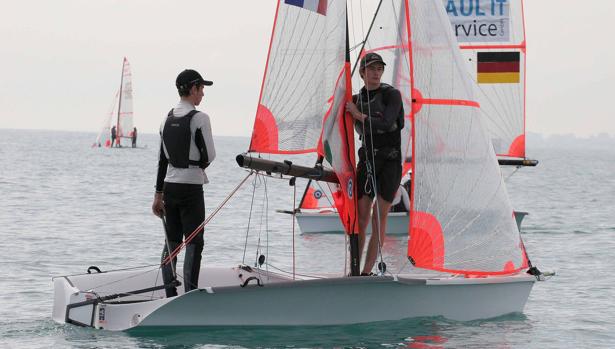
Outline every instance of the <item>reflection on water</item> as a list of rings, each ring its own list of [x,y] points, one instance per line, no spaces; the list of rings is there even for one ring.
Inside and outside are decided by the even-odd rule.
[[[453,322],[440,318],[421,318],[344,326],[310,327],[243,327],[164,329],[133,329],[127,334],[140,345],[154,343],[167,346],[227,345],[250,348],[271,347],[395,347],[418,348],[446,348],[481,347],[485,344],[484,337],[480,334],[491,329],[500,331],[500,336],[489,339],[489,347],[508,348],[520,345],[520,340],[530,328],[526,318],[521,315],[509,315],[495,320],[466,323]],[[459,336],[458,332],[461,328],[463,335]]]

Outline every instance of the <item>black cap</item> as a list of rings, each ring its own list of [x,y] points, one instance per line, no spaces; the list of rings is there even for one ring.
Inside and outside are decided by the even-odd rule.
[[[203,85],[210,86],[214,83],[212,81],[204,80],[200,74],[196,71],[191,69],[186,69],[179,74],[176,79],[176,87],[179,89],[189,89],[193,86],[198,86]]]
[[[367,54],[361,59],[360,64],[360,68],[363,68],[377,62],[386,65],[386,63],[385,63],[380,55],[376,53],[371,52]]]

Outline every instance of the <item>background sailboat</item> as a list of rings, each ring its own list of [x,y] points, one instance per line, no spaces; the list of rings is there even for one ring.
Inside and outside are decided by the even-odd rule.
[[[132,77],[130,64],[124,56],[122,67],[122,73],[120,83],[120,87],[114,98],[111,110],[104,119],[103,125],[93,146],[116,147],[128,147],[132,145],[132,140],[134,133],[133,96],[132,87]],[[115,143],[112,144],[111,134],[113,126],[115,127],[116,137]]]
[[[481,105],[481,114],[485,120],[485,124],[496,153],[500,157],[525,158],[526,51],[525,25],[522,0],[510,0],[501,2],[477,1],[443,0],[453,31],[459,43],[469,77],[477,86],[477,98]]]
[[[536,278],[524,272],[530,263],[515,224],[497,162],[474,100],[474,87],[462,71],[461,58],[440,0],[386,0],[375,20],[379,29],[395,32],[382,46],[369,45],[391,61],[396,57],[400,65],[397,71],[407,88],[403,90],[413,126],[412,191],[407,266],[413,265],[421,270],[384,271],[379,277],[348,277],[342,273],[330,274],[314,272],[310,275],[269,271],[265,255],[253,266],[202,269],[199,289],[165,299],[158,268],[144,271],[136,269],[55,278],[54,321],[115,330],[154,326],[316,325],[346,324],[440,315],[457,321],[486,318],[522,311]],[[346,23],[346,3],[338,0],[322,1],[311,7],[293,0],[279,1],[250,150],[263,154],[289,154],[309,152],[323,156],[323,167],[302,167],[288,162],[279,162],[248,154],[238,155],[237,160],[242,167],[253,169],[249,175],[262,176],[277,174],[315,178],[331,184],[331,194],[348,237],[350,250],[349,266],[352,275],[358,275],[353,129],[343,107],[350,97],[350,70]]]

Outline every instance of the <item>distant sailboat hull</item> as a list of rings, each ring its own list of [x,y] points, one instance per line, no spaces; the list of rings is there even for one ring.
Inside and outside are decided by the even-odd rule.
[[[449,319],[463,321],[497,317],[505,314],[522,312],[536,278],[526,274],[499,277],[477,278],[409,274],[396,277],[337,277],[324,275],[317,278],[292,280],[292,276],[269,273],[262,270],[235,268],[207,268],[202,271],[200,288],[173,298],[162,298],[164,290],[146,294],[152,300],[145,300],[143,296],[125,296],[120,303],[97,303],[67,310],[70,303],[77,303],[104,291],[87,289],[94,284],[108,284],[103,293],[127,292],[127,288],[137,288],[155,283],[156,273],[150,273],[148,278],[140,271],[126,271],[55,278],[55,300],[53,317],[56,322],[69,322],[97,328],[118,331],[147,327],[224,326],[286,326],[339,325],[403,319],[417,317],[442,316]]]
[[[295,214],[296,219],[302,233],[310,234],[313,233],[345,233],[338,214],[331,209],[323,210],[303,210]],[[409,217],[407,213],[401,212],[390,212],[387,221],[387,235],[407,235],[408,231]],[[528,212],[514,211],[517,228],[520,230],[522,222]],[[366,231],[369,233],[371,232],[371,222]]]

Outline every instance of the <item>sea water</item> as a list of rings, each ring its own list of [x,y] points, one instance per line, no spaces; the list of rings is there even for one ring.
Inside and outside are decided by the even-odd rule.
[[[106,348],[307,347],[510,348],[578,348],[615,347],[615,276],[611,274],[615,269],[615,150],[611,148],[529,148],[530,157],[540,160],[539,167],[504,171],[514,209],[531,213],[523,223],[523,238],[532,262],[541,269],[556,271],[558,275],[535,285],[523,313],[483,321],[457,322],[439,318],[424,318],[346,326],[257,328],[190,328],[117,333],[57,324],[51,320],[53,297],[52,276],[83,273],[90,264],[105,270],[157,264],[163,244],[163,229],[160,221],[151,212],[159,144],[156,135],[140,134],[139,149],[117,149],[91,148],[95,134],[49,131],[0,130],[0,271],[0,348]],[[326,234],[301,235],[287,215],[274,211],[293,209],[293,195],[298,200],[303,191],[302,182],[294,189],[287,180],[250,178],[206,228],[203,266],[226,266],[244,263],[252,265],[259,254],[265,254],[272,269],[292,270],[294,241],[294,260],[298,274],[326,271],[344,273],[345,250],[344,235]],[[211,183],[204,188],[208,216],[248,173],[235,164],[235,155],[247,150],[248,138],[216,137],[217,159],[207,171]],[[407,237],[388,237],[384,249],[384,257],[391,271],[406,267],[404,255]],[[306,165],[314,160],[306,156]]]

